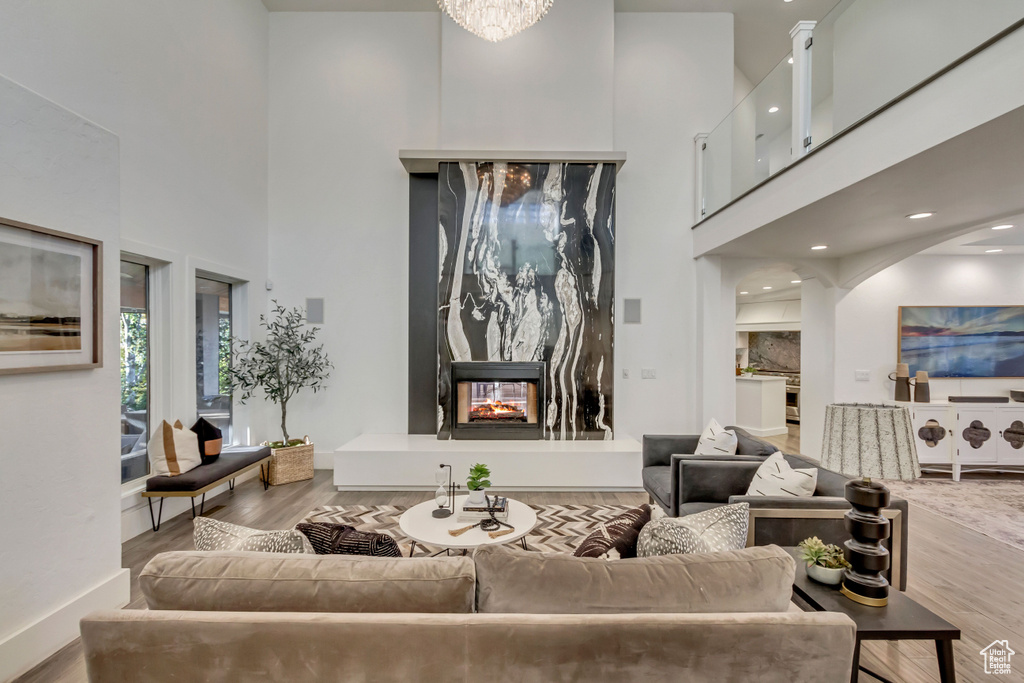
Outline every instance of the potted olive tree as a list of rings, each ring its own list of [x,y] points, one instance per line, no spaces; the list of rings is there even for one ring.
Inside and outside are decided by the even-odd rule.
[[[333,366],[329,360],[322,344],[316,345],[317,327],[307,328],[302,310],[298,308],[287,309],[274,300],[272,317],[260,315],[260,326],[266,330],[266,341],[250,341],[235,339],[235,355],[231,369],[233,389],[240,392],[239,401],[243,404],[260,389],[270,401],[281,405],[281,440],[263,443],[272,449],[269,482],[275,485],[312,478],[314,447],[307,436],[303,439],[291,439],[287,425],[287,410],[289,401],[303,389],[310,389],[315,393],[323,389]]]

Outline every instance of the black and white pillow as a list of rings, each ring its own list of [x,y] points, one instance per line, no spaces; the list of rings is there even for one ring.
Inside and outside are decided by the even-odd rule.
[[[732,455],[736,453],[738,444],[738,439],[734,431],[725,429],[713,418],[700,436],[695,454],[702,455]]]
[[[252,529],[205,517],[195,517],[194,522],[194,540],[196,551],[213,551],[222,550],[312,554],[315,550],[305,536],[293,529],[266,531]]]
[[[316,554],[334,554],[361,555],[381,557],[402,557],[401,551],[396,541],[389,534],[360,531],[351,526],[324,522],[299,523],[295,528],[309,540]]]
[[[640,532],[651,519],[651,506],[644,504],[637,508],[632,509],[605,523],[600,524],[596,530],[586,537],[572,554],[577,557],[593,557],[608,560],[636,557],[636,544]]]
[[[708,510],[678,518],[663,518],[647,524],[640,533],[637,543],[637,556],[642,558],[661,555],[717,552],[743,549],[746,545],[749,523],[749,503],[739,503],[716,507]]]
[[[795,469],[785,460],[782,452],[775,452],[762,463],[756,472],[747,492],[748,496],[810,497],[815,493],[818,472],[817,468]]]

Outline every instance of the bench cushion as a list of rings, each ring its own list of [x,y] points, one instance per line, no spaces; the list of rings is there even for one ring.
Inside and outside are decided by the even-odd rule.
[[[271,452],[270,447],[252,446],[226,448],[215,462],[198,466],[178,476],[153,476],[146,481],[146,492],[177,491],[196,491],[269,456]]]

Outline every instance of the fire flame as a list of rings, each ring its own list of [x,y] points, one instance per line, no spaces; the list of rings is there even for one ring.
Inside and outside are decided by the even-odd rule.
[[[493,416],[514,415],[522,415],[525,411],[524,407],[498,401],[487,399],[487,403],[473,408],[472,412],[477,415]]]

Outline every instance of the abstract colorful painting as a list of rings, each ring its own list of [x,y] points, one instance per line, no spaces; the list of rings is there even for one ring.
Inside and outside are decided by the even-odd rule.
[[[900,307],[899,312],[899,362],[909,363],[911,377],[919,370],[927,371],[930,377],[973,378],[1024,377],[1024,306],[946,307],[929,306],[925,307]]]

